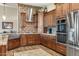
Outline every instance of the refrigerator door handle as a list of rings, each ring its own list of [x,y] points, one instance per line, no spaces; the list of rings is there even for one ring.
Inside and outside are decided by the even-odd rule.
[[[70,28],[70,24],[69,17],[67,14],[67,24],[68,30]]]
[[[79,29],[78,28],[79,16],[77,12],[77,16],[76,25],[76,39],[77,37],[76,41],[77,39],[77,45],[78,43],[78,39],[79,41],[78,37],[78,33]]]

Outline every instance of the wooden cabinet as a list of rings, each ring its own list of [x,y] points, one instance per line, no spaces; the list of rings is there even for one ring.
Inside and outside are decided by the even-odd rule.
[[[24,28],[26,25],[26,13],[22,12],[20,14],[21,21],[20,19],[21,24],[21,28]]]
[[[71,3],[70,6],[71,10],[79,10],[79,3]]]
[[[58,52],[63,55],[66,55],[66,46],[62,44],[57,43],[56,40],[56,36],[46,35],[41,35],[41,44],[53,50]]]
[[[47,35],[42,35],[41,38],[41,44],[45,46],[54,50],[55,50],[56,40],[57,39],[53,36]]]
[[[0,56],[5,56],[6,54],[6,45],[0,45]]]
[[[46,35],[41,35],[41,44],[45,46],[48,46],[48,39]]]
[[[62,9],[63,7],[62,13],[63,11],[63,16],[67,14],[70,10],[70,4],[68,3],[64,3],[63,5],[62,3]]]
[[[63,9],[62,6],[63,8],[62,4],[58,4],[57,6],[56,4],[56,17],[62,17],[63,15],[63,11],[62,13]]]
[[[44,27],[47,27],[48,25],[48,15],[46,13],[44,16],[44,20],[43,21]]]
[[[61,17],[65,16],[68,12],[75,10],[79,10],[79,3],[64,3],[62,4],[56,4],[56,17]]]
[[[28,40],[26,38],[26,34],[22,34],[21,37],[20,42],[21,46],[29,45],[28,44]]]
[[[49,39],[50,39],[49,44],[49,48],[53,49],[54,51],[56,48],[56,37],[54,36],[50,36]]]
[[[31,35],[33,34],[29,34],[27,35],[26,33],[26,38],[28,41],[28,45],[39,44],[40,44],[40,41],[39,36],[40,35],[36,34]]]
[[[51,26],[49,27],[53,26],[56,26],[56,22],[55,15],[55,11],[53,11],[46,13],[44,16],[44,27],[46,27]]]
[[[56,51],[64,55],[66,55],[66,46],[62,44],[56,43]]]
[[[23,34],[21,37],[21,46],[30,45],[36,44],[40,44],[40,39],[39,34]]]
[[[35,44],[40,44],[40,34],[35,34]]]
[[[57,4],[56,7],[56,17],[62,17],[66,15],[70,10],[71,8],[70,7],[70,3],[65,3],[61,4]]]
[[[28,34],[27,36],[26,34],[26,38],[28,41],[28,45],[36,44],[35,43],[35,39],[34,35]]]
[[[11,39],[9,40],[8,41],[8,50],[10,50],[16,48],[20,46],[20,39]]]

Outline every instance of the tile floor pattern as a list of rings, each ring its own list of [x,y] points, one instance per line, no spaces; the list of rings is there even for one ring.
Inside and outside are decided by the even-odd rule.
[[[6,56],[14,56],[15,51],[16,53],[20,52],[29,51],[37,49],[39,53],[40,53],[39,49],[44,50],[43,52],[50,54],[52,56],[62,56],[62,55],[48,48],[41,45],[34,45],[30,46],[21,47],[8,51],[7,50]],[[41,54],[41,56],[46,56],[43,54]],[[35,56],[40,56],[38,55],[32,55]],[[34,52],[34,54],[35,54],[35,53]],[[48,54],[48,56],[49,56],[49,55]]]
[[[44,50],[42,49],[34,49],[32,50],[24,51],[18,52],[14,52],[14,56],[53,56]]]

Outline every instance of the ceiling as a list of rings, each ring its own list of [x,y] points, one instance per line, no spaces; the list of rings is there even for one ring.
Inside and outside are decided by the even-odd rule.
[[[49,6],[50,5],[54,3],[24,3],[22,4],[29,5],[41,7]]]
[[[8,7],[17,8],[17,4],[15,3],[5,3],[5,6]],[[2,3],[0,3],[0,6],[4,6],[4,4]]]
[[[35,6],[42,7],[48,6],[54,3],[22,3],[22,4]],[[11,7],[15,7],[13,8],[17,7],[17,4],[15,3],[6,3],[6,6]],[[4,4],[0,3],[1,6],[4,6],[2,5]]]

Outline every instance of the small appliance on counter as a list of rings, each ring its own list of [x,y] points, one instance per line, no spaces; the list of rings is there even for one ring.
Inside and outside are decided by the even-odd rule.
[[[54,26],[52,27],[48,27],[47,29],[47,33],[50,34],[56,34],[56,27]]]

